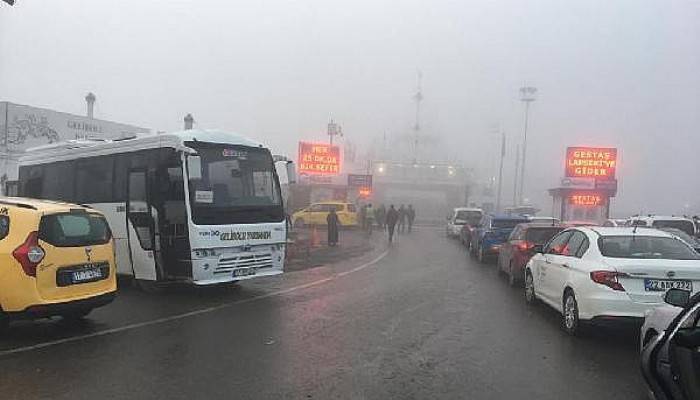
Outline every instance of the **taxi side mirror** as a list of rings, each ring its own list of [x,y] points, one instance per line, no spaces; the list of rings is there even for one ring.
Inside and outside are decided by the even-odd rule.
[[[543,253],[544,249],[544,245],[540,244],[536,244],[535,246],[534,244],[533,251],[536,253]]]
[[[668,304],[678,307],[683,308],[690,302],[691,292],[685,290],[673,288],[667,291],[664,296],[664,301]]]

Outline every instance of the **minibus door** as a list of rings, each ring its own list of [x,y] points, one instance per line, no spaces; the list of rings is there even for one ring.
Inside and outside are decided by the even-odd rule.
[[[126,203],[127,232],[131,262],[135,278],[142,280],[157,280],[163,276],[158,259],[160,255],[160,243],[157,232],[156,209],[152,206],[149,194],[148,171],[144,169],[131,169],[128,175],[127,204]]]

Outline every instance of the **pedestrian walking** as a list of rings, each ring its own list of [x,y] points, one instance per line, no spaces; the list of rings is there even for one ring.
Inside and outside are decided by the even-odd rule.
[[[408,230],[409,234],[412,230],[412,228],[416,215],[415,210],[411,204],[410,205],[409,203],[407,212],[408,226]]]
[[[366,230],[366,224],[367,206],[365,205],[361,205],[358,217],[361,225],[362,230]]]
[[[389,209],[386,215],[386,225],[389,239],[389,243],[392,243],[395,227],[399,218],[398,213],[393,204],[391,204]]]
[[[384,205],[385,204],[381,204],[377,209],[375,213],[375,217],[377,224],[378,225],[380,229],[384,229],[385,223],[386,213],[386,209]]]
[[[365,216],[366,214],[366,223],[365,221],[366,230],[368,234],[368,236],[371,236],[373,230],[373,226],[375,221],[375,212],[373,208],[371,203],[367,205]]]
[[[398,212],[398,231],[400,234],[405,232],[407,216],[407,214],[405,206],[403,204],[399,207]]]
[[[338,231],[339,223],[339,219],[337,213],[333,207],[327,216],[327,228],[328,238],[327,236],[328,245],[332,247],[337,245],[339,236]]]

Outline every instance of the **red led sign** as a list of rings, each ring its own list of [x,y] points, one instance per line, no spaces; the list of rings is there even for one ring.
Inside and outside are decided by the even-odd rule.
[[[594,178],[601,181],[608,180],[614,180],[617,164],[617,148],[573,147],[567,147],[565,176],[569,177]]]
[[[603,197],[598,194],[573,194],[568,197],[569,203],[573,205],[590,207],[602,205],[603,203]]]
[[[339,147],[328,144],[323,144],[304,142],[299,142],[299,147],[298,170],[300,174],[323,175],[336,175],[340,173],[340,151]]]

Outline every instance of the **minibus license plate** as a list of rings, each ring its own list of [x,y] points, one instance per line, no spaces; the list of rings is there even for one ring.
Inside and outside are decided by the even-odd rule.
[[[233,271],[233,277],[240,277],[244,276],[255,275],[256,271],[254,268],[238,268]]]
[[[669,289],[680,289],[692,292],[693,288],[692,281],[684,280],[666,280],[648,279],[644,280],[645,291],[661,291],[665,292]]]
[[[89,281],[98,280],[102,278],[102,273],[99,267],[94,267],[94,268],[77,271],[72,272],[72,283],[79,283]]]

